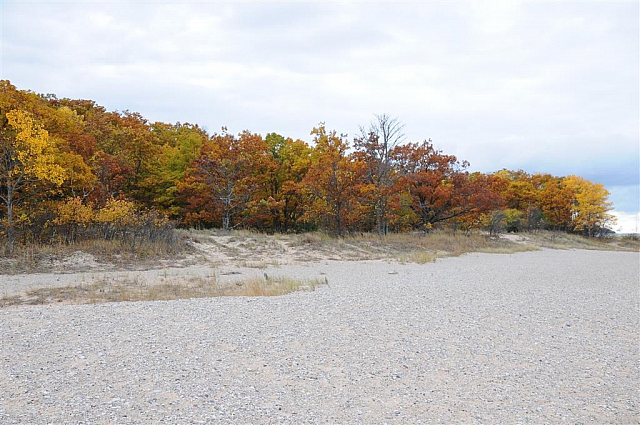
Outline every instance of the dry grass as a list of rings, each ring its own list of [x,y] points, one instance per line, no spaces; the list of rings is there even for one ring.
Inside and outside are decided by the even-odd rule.
[[[272,267],[277,267],[281,265],[280,261],[274,260],[258,260],[254,261],[246,260],[242,260],[237,263],[238,267],[250,268],[265,269]]]
[[[149,301],[230,296],[278,296],[297,291],[313,291],[320,285],[328,283],[326,279],[298,279],[280,276],[274,277],[256,277],[225,284],[221,284],[214,276],[174,280],[162,279],[154,283],[148,283],[138,278],[123,279],[115,281],[104,279],[96,282],[74,286],[43,288],[30,291],[23,295],[6,296],[0,299],[0,307],[17,305],[64,304],[87,304],[132,301]]]
[[[110,263],[120,267],[124,267],[146,263],[153,263],[163,259],[171,259],[182,258],[192,251],[181,232],[176,231],[176,239],[171,243],[157,241],[138,244],[134,246],[119,240],[83,240],[73,243],[37,244],[33,243],[17,245],[14,251],[10,254],[0,255],[0,265],[6,274],[41,272],[50,270],[52,266],[78,252],[87,253],[100,263]]]
[[[78,251],[92,255],[96,262],[114,268],[149,268],[163,260],[186,259],[188,255],[197,253],[203,261],[210,261],[206,256],[214,252],[216,256],[215,260],[239,267],[246,267],[263,269],[297,261],[322,261],[327,259],[352,261],[365,260],[380,260],[423,263],[430,262],[439,257],[456,256],[470,252],[511,253],[538,249],[542,247],[561,249],[639,250],[638,238],[611,238],[606,240],[588,239],[577,235],[555,232],[538,232],[534,234],[524,234],[520,243],[503,239],[491,238],[480,232],[469,233],[446,231],[435,231],[428,233],[390,234],[381,237],[376,234],[359,234],[336,238],[320,232],[300,234],[280,234],[272,235],[244,230],[225,232],[217,230],[200,231],[176,231],[176,244],[148,243],[132,247],[117,240],[100,240],[84,241],[73,244],[45,245],[23,245],[10,257],[0,257],[0,265],[5,273],[39,272],[59,269],[61,263]]]
[[[381,236],[374,234],[362,234],[349,236],[341,238],[332,238],[322,234],[315,233],[299,235],[293,245],[303,247],[307,249],[330,253],[332,258],[348,260],[379,259],[423,263],[434,261],[436,257],[451,256],[457,256],[465,253],[474,252],[509,253],[533,250],[537,248],[500,239],[491,238],[479,233],[468,233],[440,231],[435,231],[430,233],[392,234]]]
[[[307,246],[320,245],[324,243],[331,242],[336,240],[336,238],[332,237],[325,233],[319,232],[312,232],[294,235],[294,239],[291,243],[295,246]]]
[[[398,260],[402,263],[410,263],[425,264],[430,262],[434,262],[438,256],[436,254],[426,251],[413,251],[399,256],[398,255]]]
[[[468,233],[440,231],[435,231],[427,234],[403,234],[389,235],[387,243],[390,246],[398,250],[406,249],[417,250],[427,250],[432,251],[449,256],[457,256],[465,253],[474,252],[499,252],[508,253],[526,251],[531,250],[531,248],[502,239],[491,238],[484,234],[478,233]]]
[[[470,252],[508,253],[534,250],[538,248],[500,239],[492,238],[480,233],[467,233],[447,231],[434,231],[430,233],[390,234],[383,236],[368,233],[351,235],[339,238],[320,232],[271,235],[243,230],[225,232],[213,231],[190,232],[192,240],[215,247],[227,257],[229,262],[237,266],[246,267],[262,268],[284,264],[288,261],[308,261],[339,260],[353,261],[364,260],[380,260],[423,263],[430,262],[439,257],[459,255]]]
[[[535,233],[526,234],[527,242],[529,244],[540,247],[565,250],[566,249],[606,250],[625,251],[640,251],[640,243],[637,238],[631,237],[614,237],[601,239],[595,238],[588,238],[578,235],[570,234],[562,232],[540,231]]]
[[[617,245],[623,249],[628,249],[628,250],[637,252],[640,251],[640,235],[636,234],[631,235],[623,236],[611,243],[617,243]]]

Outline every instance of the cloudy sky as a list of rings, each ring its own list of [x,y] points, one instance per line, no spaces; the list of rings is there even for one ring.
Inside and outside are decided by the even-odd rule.
[[[470,161],[472,170],[488,172],[505,168],[562,175],[576,174],[607,186],[625,231],[637,231],[640,183],[639,100],[639,11],[638,1],[538,2],[337,2],[281,1],[277,2],[79,1],[21,1],[2,1],[2,77],[20,88],[72,98],[93,99],[110,110],[134,110],[154,121],[199,123],[213,133],[225,125],[234,133],[245,129],[264,134],[271,132],[310,141],[309,130],[323,120],[329,128],[353,136],[361,125],[369,124],[375,113],[388,113],[404,122],[407,140],[418,141],[430,138],[439,149]]]

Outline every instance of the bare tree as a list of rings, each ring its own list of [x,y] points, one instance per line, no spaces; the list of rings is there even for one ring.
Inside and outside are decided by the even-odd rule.
[[[371,122],[368,128],[360,126],[360,135],[354,139],[355,156],[364,163],[365,167],[364,179],[366,184],[370,185],[371,191],[369,200],[372,204],[378,234],[382,235],[388,233],[388,204],[394,184],[398,176],[394,169],[393,158],[395,148],[403,142],[405,137],[403,131],[404,124],[397,119],[385,114],[375,116],[375,120]]]

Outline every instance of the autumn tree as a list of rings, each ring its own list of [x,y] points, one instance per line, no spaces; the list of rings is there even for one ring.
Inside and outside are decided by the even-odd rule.
[[[573,193],[564,183],[564,177],[554,177],[548,176],[539,191],[538,196],[538,204],[543,216],[545,228],[556,230],[567,230],[571,220],[572,213]]]
[[[532,181],[531,175],[522,170],[515,171],[503,169],[494,174],[507,182],[501,194],[508,208],[517,209],[521,211],[525,211],[531,206],[535,204],[537,196],[535,188]]]
[[[283,203],[282,210],[282,230],[286,232],[291,228],[299,229],[301,225],[306,225],[306,223],[300,223],[308,206],[305,196],[305,178],[312,164],[312,155],[313,149],[303,140],[287,138],[279,151],[277,160],[280,164],[280,173],[282,181],[281,186],[281,198]]]
[[[186,171],[194,160],[199,156],[202,148],[209,138],[206,132],[197,125],[177,123],[173,125],[161,123],[154,123],[151,128],[160,143],[157,166],[150,170],[148,177],[149,193],[152,198],[154,207],[174,218],[180,218],[181,208],[178,193],[178,187],[184,180]]]
[[[507,208],[520,211],[522,227],[531,230],[537,229],[543,225],[543,213],[540,204],[540,195],[545,183],[551,176],[549,175],[536,174],[532,175],[522,170],[515,171],[503,169],[494,174],[495,177],[502,179],[505,183],[501,190],[500,194],[504,201]]]
[[[571,175],[564,179],[563,185],[572,192],[573,196],[571,219],[571,227],[574,231],[583,233],[588,236],[597,236],[603,232],[607,227],[615,223],[615,218],[610,212],[612,209],[612,204],[608,201],[609,193],[602,184],[591,182],[579,176]]]
[[[83,201],[87,199],[94,189],[97,182],[97,178],[90,165],[93,159],[94,147],[94,140],[84,135],[84,118],[75,111],[67,106],[57,104],[45,113],[46,127],[52,142],[56,147],[56,161],[65,171],[65,179],[61,187],[63,196],[80,197]]]
[[[304,187],[302,182],[311,164],[311,154],[312,150],[304,141],[287,138],[275,133],[269,133],[265,138],[267,149],[267,156],[264,160],[263,165],[264,172],[260,181],[261,185],[258,196],[252,203],[253,224],[262,228],[266,227],[273,231],[287,231],[298,226],[300,218],[304,215],[305,207]]]
[[[258,188],[257,177],[261,174],[262,162],[266,148],[264,141],[261,136],[247,131],[243,132],[237,137],[224,131],[222,134],[215,134],[202,147],[200,156],[192,162],[192,166],[188,171],[182,189],[188,198],[189,205],[187,207],[195,220],[204,219],[210,222],[216,212],[220,212],[222,228],[227,231],[237,224],[248,204],[254,191]]]
[[[55,147],[49,138],[48,132],[39,125],[30,114],[24,111],[14,109],[1,113],[0,118],[0,191],[0,197],[6,208],[6,224],[8,248],[12,251],[14,244],[13,222],[14,218],[14,207],[20,191],[28,184],[39,181],[50,182],[58,186],[64,181],[65,171],[55,160]]]
[[[116,155],[130,173],[126,181],[128,195],[139,202],[148,206],[152,206],[154,183],[152,172],[160,166],[160,157],[161,149],[156,135],[145,118],[137,112],[124,111],[118,118],[116,130],[113,132],[115,152]]]
[[[81,155],[98,180],[92,189],[94,201],[102,202],[111,197],[123,197],[132,198],[149,207],[153,206],[153,193],[155,183],[152,177],[153,172],[158,169],[161,156],[161,148],[159,140],[146,119],[139,114],[127,111],[121,112],[109,112],[90,101],[71,101],[63,99],[60,104],[76,113],[82,120],[82,135],[70,133],[60,135],[77,154]]]
[[[396,118],[392,118],[388,115],[375,115],[376,120],[372,122],[368,128],[360,127],[361,134],[354,139],[355,157],[363,164],[363,181],[367,186],[366,195],[374,213],[376,230],[379,235],[387,234],[389,217],[388,215],[389,201],[393,193],[393,187],[399,176],[394,167],[394,151],[405,136],[402,132],[403,124]]]
[[[359,190],[358,185],[358,163],[352,160],[347,153],[349,145],[345,135],[338,135],[335,130],[328,132],[322,122],[318,127],[313,129],[311,133],[314,137],[315,148],[312,154],[311,164],[304,181],[306,190],[313,199],[313,204],[308,214],[314,214],[316,220],[323,218],[339,236],[343,234],[353,217],[358,214],[357,198]]]
[[[504,222],[496,224],[503,224],[509,228],[511,222],[511,230],[518,220],[510,220],[516,216],[504,210],[505,202],[499,194],[498,188],[502,187],[503,180],[492,175],[478,172],[470,173],[462,173],[461,185],[457,195],[458,199],[456,206],[458,214],[451,218],[456,224],[465,230],[487,226],[487,220],[495,224],[496,217],[501,216],[504,218]],[[496,213],[501,211],[502,215]],[[496,230],[500,229],[499,225]]]
[[[279,160],[279,152],[286,141],[284,137],[274,133],[268,133],[264,140],[264,150],[258,159],[253,175],[253,181],[255,188],[250,199],[247,203],[247,208],[244,213],[246,225],[257,229],[275,231],[280,228],[282,221],[282,211],[283,203],[281,197],[282,175],[280,171],[284,171]]]
[[[438,223],[470,213],[476,207],[471,200],[474,187],[471,183],[465,170],[469,164],[465,161],[459,162],[455,156],[444,154],[440,151],[435,149],[431,141],[425,141],[419,144],[410,143],[401,147],[398,152],[398,161],[404,174],[403,179],[412,199],[412,205],[419,219],[424,230],[428,230]]]
[[[65,171],[65,178],[61,188],[71,197],[78,197],[83,200],[86,200],[94,190],[97,179],[90,166],[83,160],[82,156],[73,152],[59,151],[57,162]]]

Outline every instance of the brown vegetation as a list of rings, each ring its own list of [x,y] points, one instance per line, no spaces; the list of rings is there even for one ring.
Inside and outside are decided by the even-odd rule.
[[[184,260],[193,252],[182,232],[170,228],[163,238],[154,239],[144,238],[102,239],[96,238],[78,240],[72,243],[55,242],[47,243],[34,241],[18,244],[10,254],[0,255],[0,265],[4,274],[44,272],[54,270],[74,255],[83,255],[89,257],[92,261],[118,268],[133,269],[152,267],[162,261],[170,260],[175,263],[179,260]]]
[[[223,232],[214,230],[190,231],[189,236],[202,245],[215,244],[217,251],[224,256],[224,260],[242,266],[263,267],[291,262],[333,260],[357,261],[362,260],[379,260],[423,263],[431,261],[438,257],[455,256],[471,252],[510,253],[538,249],[532,246],[517,243],[501,238],[491,238],[480,232],[433,231],[428,233],[421,232],[381,235],[369,233],[355,234],[339,237],[320,232],[297,234],[278,234],[272,235],[248,231]]]
[[[616,251],[640,251],[640,241],[637,236],[614,237],[604,238],[587,238],[579,235],[571,234],[564,232],[539,231],[532,233],[527,233],[522,236],[527,244],[538,247],[556,249],[578,249]]]
[[[327,279],[300,279],[278,276],[272,277],[268,276],[250,278],[225,284],[220,283],[214,275],[207,277],[195,277],[184,279],[169,279],[161,278],[157,283],[149,283],[141,279],[121,279],[113,281],[107,279],[85,284],[61,287],[42,288],[30,291],[22,295],[13,295],[0,298],[0,307],[16,305],[32,305],[62,303],[69,304],[82,304],[131,301],[150,301],[229,296],[280,296],[296,291],[314,291],[319,285],[328,284]]]

